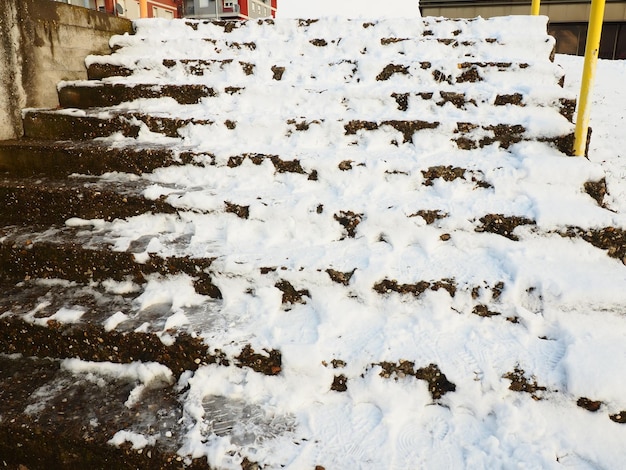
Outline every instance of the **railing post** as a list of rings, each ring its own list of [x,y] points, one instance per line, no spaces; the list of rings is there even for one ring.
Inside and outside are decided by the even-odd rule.
[[[590,99],[595,77],[605,6],[605,0],[592,0],[591,7],[586,45],[582,79],[577,114],[577,118],[575,132],[575,139],[573,153],[577,156],[582,156],[585,154],[588,132],[590,113]]]
[[[148,16],[148,7],[147,0],[139,0],[140,6],[140,17],[143,18],[147,18]]]
[[[540,9],[540,0],[532,0],[531,7],[531,15],[535,16],[539,15]]]

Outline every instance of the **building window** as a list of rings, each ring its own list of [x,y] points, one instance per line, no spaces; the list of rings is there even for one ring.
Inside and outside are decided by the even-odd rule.
[[[615,59],[626,59],[626,24],[620,24],[620,30],[616,42]]]
[[[585,51],[587,31],[587,23],[562,23],[560,24],[551,24],[549,28],[549,33],[556,38],[556,52],[559,53],[583,56]],[[621,59],[626,58],[626,23],[605,23],[603,26],[598,57],[602,59]]]
[[[558,53],[574,55],[580,55],[584,54],[584,44],[586,40],[586,27],[582,28],[580,25],[570,24],[572,25],[563,24],[561,25],[550,25],[549,35],[550,34],[556,38],[556,52]]]

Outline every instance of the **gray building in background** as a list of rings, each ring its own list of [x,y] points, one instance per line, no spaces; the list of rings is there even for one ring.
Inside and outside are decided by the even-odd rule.
[[[587,27],[591,6],[589,0],[542,0],[540,14],[550,17],[549,33],[557,39],[557,53],[583,55],[586,43]],[[516,15],[530,15],[530,0],[525,1],[511,0],[420,0],[420,9],[423,16],[437,16],[467,18],[479,16],[486,18],[495,16]],[[626,59],[626,0],[607,0],[605,9],[604,22],[599,53],[599,58],[612,59]]]

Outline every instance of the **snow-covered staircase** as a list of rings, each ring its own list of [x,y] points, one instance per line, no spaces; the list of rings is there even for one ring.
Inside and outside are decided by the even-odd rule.
[[[562,72],[552,61],[553,39],[546,34],[546,17],[508,17],[470,20],[293,20],[246,22],[138,21],[136,34],[111,38],[112,55],[86,58],[90,81],[59,83],[60,109],[29,109],[24,112],[25,139],[0,144],[2,211],[0,217],[0,382],[0,455],[8,463],[36,468],[79,468],[88,461],[124,468],[206,467],[206,456],[215,468],[292,465],[296,468],[358,468],[359,456],[380,469],[355,414],[332,413],[342,392],[357,404],[400,381],[417,394],[407,410],[442,402],[454,392],[468,401],[477,388],[528,392],[534,399],[548,398],[564,386],[558,372],[567,342],[540,320],[546,312],[576,310],[585,297],[567,279],[572,272],[590,272],[586,287],[598,289],[599,308],[610,309],[624,299],[613,287],[624,279],[625,222],[603,206],[603,172],[584,158],[570,158],[575,100],[562,89]],[[410,448],[403,443],[382,455],[399,468],[411,468]],[[602,400],[565,390],[569,402]],[[613,421],[626,421],[621,408],[606,408]],[[599,268],[613,281],[603,283],[591,278]],[[328,420],[339,429],[324,430]]]

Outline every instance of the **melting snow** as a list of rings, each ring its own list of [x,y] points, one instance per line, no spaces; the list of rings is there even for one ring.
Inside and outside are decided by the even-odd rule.
[[[216,257],[209,270],[223,297],[217,309],[203,320],[186,310],[206,303],[186,276],[151,280],[135,300],[141,310],[160,305],[170,313],[165,329],[193,324],[208,341],[230,354],[248,342],[257,350],[276,348],[282,352],[282,373],[267,377],[245,368],[206,365],[180,378],[188,430],[179,454],[205,458],[216,468],[239,468],[244,456],[271,468],[488,468],[620,468],[626,458],[626,426],[611,421],[608,416],[626,409],[626,322],[626,269],[621,261],[579,239],[565,239],[555,232],[571,225],[591,228],[626,225],[626,199],[622,93],[623,62],[600,63],[590,161],[566,157],[544,143],[526,142],[461,151],[449,139],[453,129],[423,130],[409,142],[390,125],[373,132],[348,135],[338,117],[389,120],[399,117],[395,101],[369,97],[428,88],[427,79],[404,77],[377,83],[365,78],[389,64],[383,54],[365,55],[348,97],[343,95],[352,70],[344,61],[365,49],[379,50],[381,37],[414,35],[421,21],[381,22],[371,37],[345,37],[332,51],[314,50],[293,22],[277,22],[275,29],[263,30],[253,24],[233,30],[225,40],[222,27],[205,25],[222,45],[226,40],[263,46],[268,34],[282,34],[288,46],[263,54],[241,51],[239,61],[253,60],[261,74],[308,47],[311,64],[337,61],[336,75],[321,83],[295,69],[286,69],[284,80],[295,85],[287,95],[281,87],[249,85],[245,100],[228,93],[184,107],[171,100],[138,100],[129,107],[187,118],[217,119],[219,110],[233,111],[239,118],[235,130],[213,123],[209,139],[206,126],[191,124],[168,143],[212,155],[218,165],[168,167],[143,176],[153,184],[144,192],[149,199],[162,197],[182,211],[177,215],[145,215],[94,225],[122,251],[140,239],[147,241],[140,255]],[[560,71],[541,62],[534,81],[501,78],[465,87],[478,99],[494,96],[493,84],[505,92],[528,91],[534,101],[525,109],[503,109],[501,117],[524,124],[533,137],[554,136],[572,129],[551,107],[559,96],[574,96],[575,86],[562,91],[552,85]],[[180,22],[139,22],[139,37],[115,37],[111,45],[134,44],[133,52],[144,49],[155,64],[167,57],[219,57],[213,45],[171,41],[157,48],[159,39],[198,34]],[[515,29],[542,36],[546,21],[510,18],[494,23],[480,19],[465,26],[484,37],[507,38],[515,58],[533,63],[553,46],[506,36]],[[122,374],[145,386],[155,380],[171,382],[171,372],[159,364],[95,365],[68,359],[63,367],[78,373]],[[474,231],[485,213],[512,214],[537,221],[538,228],[520,225],[512,235],[522,241]],[[135,70],[134,80],[160,83],[193,80],[179,70],[146,71],[122,48],[112,59]],[[252,149],[300,162],[301,172],[279,174],[270,158],[228,168],[229,159]],[[196,81],[214,86],[249,84],[235,61]],[[413,96],[405,120],[437,112],[453,120],[459,110],[449,103],[439,109]],[[463,166],[469,173],[454,181],[430,181],[422,170],[433,165]],[[609,189],[608,208],[600,208],[580,187],[606,175]],[[331,39],[341,33],[339,19],[310,25],[310,36]],[[431,363],[440,368],[432,380],[448,380],[455,389],[435,398],[425,375]],[[137,449],[155,442],[154,438],[120,430],[110,443],[130,442]],[[415,63],[421,52],[414,43],[390,45]],[[559,56],[570,78],[579,75],[581,59]],[[576,405],[580,397],[602,401],[600,412],[592,413]],[[481,123],[493,118],[478,106],[464,114]],[[300,134],[284,120],[298,115],[310,130]],[[425,209],[448,215],[431,225],[419,213]],[[421,293],[398,294],[392,290],[424,282]],[[286,281],[298,295],[288,301],[277,287]],[[247,219],[223,208],[225,202],[248,209]],[[107,320],[106,329],[113,329],[126,317],[120,311]],[[456,67],[458,58],[441,56],[442,67]],[[355,237],[341,219],[358,220]],[[485,46],[477,60],[496,60]],[[114,291],[133,292],[132,285],[110,285]],[[150,142],[155,136],[144,130],[136,140]],[[128,140],[116,135],[107,141],[120,146]],[[477,187],[476,181],[492,182],[494,187]],[[444,21],[433,28],[452,28]],[[71,220],[73,226],[90,222]]]

